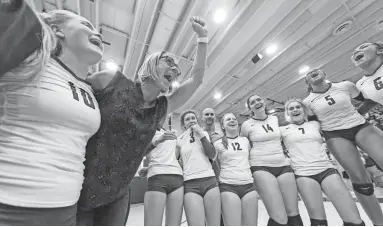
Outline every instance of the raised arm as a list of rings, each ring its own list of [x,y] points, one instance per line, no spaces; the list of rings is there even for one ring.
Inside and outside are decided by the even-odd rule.
[[[0,76],[9,71],[17,67],[29,56],[34,52],[41,47],[42,33],[42,26],[39,19],[36,14],[26,2],[22,0],[0,0],[0,72]]]
[[[168,112],[172,112],[174,111],[186,103],[192,96],[198,88],[202,83],[205,71],[206,66],[207,50],[207,27],[205,22],[197,17],[192,17],[191,21],[193,29],[197,34],[198,38],[200,38],[200,41],[198,41],[196,57],[194,61],[193,66],[191,73],[191,78],[186,81],[168,98],[169,102]],[[202,39],[206,38],[206,40]]]

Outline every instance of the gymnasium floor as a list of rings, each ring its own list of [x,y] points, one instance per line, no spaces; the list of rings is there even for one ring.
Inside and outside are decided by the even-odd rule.
[[[127,224],[125,225],[129,226],[133,225],[138,226],[144,226],[144,204],[133,204],[131,208]],[[329,202],[325,202],[325,207],[327,216],[328,226],[342,226],[343,223],[335,209],[333,205]],[[260,199],[258,207],[259,211],[258,212],[258,225],[262,226],[266,226],[267,222],[269,218],[267,214],[266,210],[261,200]],[[299,208],[302,219],[305,226],[310,226],[310,220],[307,213],[306,208],[302,202],[299,202]],[[358,203],[359,212],[361,213],[362,218],[367,225],[372,226],[371,222],[368,218],[366,214]],[[181,220],[185,222],[181,225],[187,225],[185,215]],[[383,208],[383,203],[381,203],[381,207]]]

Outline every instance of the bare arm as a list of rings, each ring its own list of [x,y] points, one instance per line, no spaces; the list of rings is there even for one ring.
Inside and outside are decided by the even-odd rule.
[[[17,67],[29,56],[34,52],[41,47],[42,27],[40,21],[34,11],[22,0],[0,0],[0,75],[1,75]]]
[[[176,110],[183,105],[189,100],[199,87],[202,83],[205,72],[206,65],[207,51],[207,43],[199,42],[197,46],[197,51],[196,58],[194,62],[191,74],[191,78],[186,81],[170,96],[168,98],[169,101],[168,112],[172,112]],[[191,20],[192,22],[193,30],[197,33],[199,38],[207,37],[207,30],[206,23],[200,19],[193,18]]]

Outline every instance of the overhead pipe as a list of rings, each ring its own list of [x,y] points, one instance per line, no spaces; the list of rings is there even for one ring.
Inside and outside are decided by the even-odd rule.
[[[173,28],[172,32],[164,49],[165,51],[169,51],[174,46],[175,42],[174,43],[176,37],[179,37],[181,30],[180,28],[181,24],[187,24],[188,16],[190,13],[196,2],[196,0],[186,0],[185,4],[184,5],[178,18],[174,28]]]
[[[149,29],[146,35],[145,40],[145,45],[144,45],[140,55],[138,63],[134,72],[134,79],[137,79],[137,73],[143,62],[144,62],[147,51],[148,51],[149,45],[153,36],[154,31],[157,24],[164,1],[165,0],[157,0],[156,6],[155,8],[155,12],[152,17],[149,27]]]
[[[151,0],[136,0],[134,6],[134,13],[133,26],[130,37],[129,36],[130,40],[127,40],[128,44],[125,51],[125,60],[123,68],[123,74],[129,78],[134,79],[134,75],[128,75],[129,73],[128,71],[132,62],[131,60],[133,53],[135,49],[136,42],[132,40],[137,37],[139,33],[139,29],[141,25],[140,21],[142,16],[142,15],[145,11],[146,2]]]

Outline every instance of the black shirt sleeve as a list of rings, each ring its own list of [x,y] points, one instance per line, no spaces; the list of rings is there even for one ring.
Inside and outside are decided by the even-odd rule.
[[[1,2],[0,7],[0,76],[6,72],[18,66],[30,55],[39,48],[41,47],[42,33],[42,26],[36,15],[28,4],[21,0],[11,0],[10,3]]]

